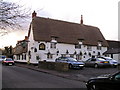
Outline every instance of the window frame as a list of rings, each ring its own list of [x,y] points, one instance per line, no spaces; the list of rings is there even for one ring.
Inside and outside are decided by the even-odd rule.
[[[44,43],[40,43],[39,46],[39,50],[45,50],[46,49],[46,45]]]

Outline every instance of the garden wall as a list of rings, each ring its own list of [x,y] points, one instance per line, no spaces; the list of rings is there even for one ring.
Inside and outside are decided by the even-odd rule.
[[[58,62],[49,62],[43,61],[39,61],[38,67],[41,68],[53,70],[62,71],[68,71],[69,70],[68,63]]]

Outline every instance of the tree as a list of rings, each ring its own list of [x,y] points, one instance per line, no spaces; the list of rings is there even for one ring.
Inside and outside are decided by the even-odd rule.
[[[6,46],[5,48],[4,46],[3,54],[10,58],[13,58],[13,47],[11,46]]]
[[[13,29],[17,27],[17,28],[20,27],[21,27],[20,22],[21,20],[25,20],[25,17],[26,19],[29,15],[30,10],[23,8],[23,6],[18,5],[15,3],[9,2],[2,0],[0,0],[0,29],[4,29],[4,30],[8,28],[12,28]]]

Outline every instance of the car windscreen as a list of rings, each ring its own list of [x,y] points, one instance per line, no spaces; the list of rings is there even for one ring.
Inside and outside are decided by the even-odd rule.
[[[6,61],[14,61],[11,59],[6,59]]]
[[[76,59],[72,58],[68,58],[69,61],[74,61],[72,62],[77,61]]]
[[[101,58],[96,58],[101,61],[105,61],[105,59]]]
[[[112,60],[112,58],[106,57],[108,58],[104,58],[107,60]]]

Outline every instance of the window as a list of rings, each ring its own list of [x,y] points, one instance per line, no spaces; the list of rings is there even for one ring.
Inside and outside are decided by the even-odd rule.
[[[76,58],[77,60],[81,60],[82,58],[82,56],[78,54],[77,53]]]
[[[43,43],[42,42],[39,46],[39,50],[45,50],[45,44]]]
[[[87,46],[87,50],[91,50],[90,51],[92,50],[92,46]]]
[[[89,53],[90,58],[92,56],[90,52]]]
[[[51,54],[47,54],[47,59],[52,59],[53,57],[53,55]]]
[[[24,60],[26,60],[26,53],[24,56]]]
[[[50,47],[52,48],[56,48],[56,43],[52,42],[51,41],[51,46]]]
[[[17,60],[20,60],[20,55],[17,55]]]
[[[99,41],[98,44],[98,46],[102,46],[102,42]]]
[[[81,45],[80,44],[76,44],[75,47],[77,49],[81,49]]]
[[[74,58],[74,54],[70,54],[70,57]]]
[[[102,55],[100,54],[102,53],[98,52],[98,56]]]
[[[61,57],[66,57],[66,54],[61,54]]]
[[[97,50],[101,50],[101,46],[97,46]]]
[[[39,60],[40,59],[39,56],[36,56],[36,60]]]
[[[84,54],[80,51],[79,55],[82,56]]]
[[[97,49],[100,50],[101,50],[102,45],[102,41],[98,41],[98,44]]]
[[[34,48],[34,52],[37,52],[37,48]]]
[[[22,56],[22,61],[23,59],[23,54]]]
[[[28,54],[30,60],[31,58],[31,51],[28,51]]]

